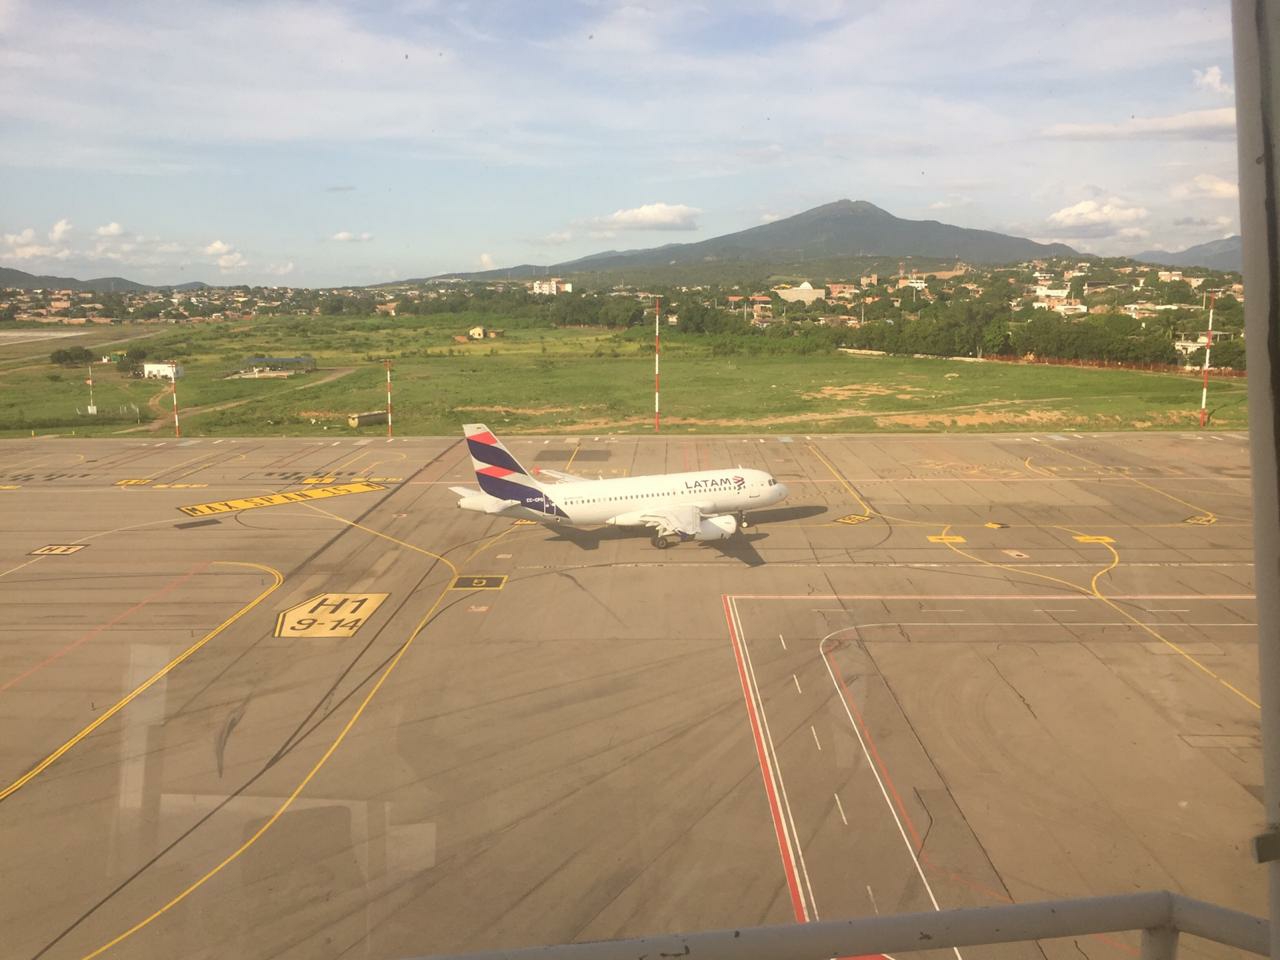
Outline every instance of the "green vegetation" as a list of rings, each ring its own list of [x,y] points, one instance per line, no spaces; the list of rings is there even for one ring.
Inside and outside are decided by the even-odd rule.
[[[180,362],[186,371],[178,387],[185,435],[349,435],[346,415],[383,406],[383,357],[393,359],[397,433],[453,435],[462,421],[482,420],[509,432],[623,432],[652,428],[652,326],[550,327],[544,303],[504,304],[489,298],[456,313],[431,312],[394,318],[349,314],[268,317],[250,321],[168,327],[146,338],[146,355]],[[939,430],[1088,430],[1193,426],[1200,391],[1189,376],[930,359],[849,356],[832,348],[851,331],[803,321],[745,334],[736,316],[713,310],[687,314],[721,330],[703,333],[663,329],[664,431],[722,433]],[[83,415],[88,387],[76,372],[50,379],[58,369],[42,362],[0,369],[0,434],[55,433],[106,435],[167,428],[171,408],[168,382],[136,379],[112,364],[95,364],[94,377],[99,417]],[[321,369],[289,378],[227,379],[249,355],[314,355]],[[1220,380],[1210,385],[1215,427],[1245,426],[1244,381]],[[453,339],[477,324],[506,331],[502,338],[458,344]],[[630,322],[619,307],[616,323]]]

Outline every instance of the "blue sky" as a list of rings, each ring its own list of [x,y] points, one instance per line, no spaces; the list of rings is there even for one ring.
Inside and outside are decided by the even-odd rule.
[[[478,3],[419,0],[335,4],[281,2],[77,3],[0,1],[0,266],[82,277],[116,274],[147,282],[350,284],[516,264],[557,262],[593,252],[704,239],[841,198],[870,200],[895,214],[1066,242],[1097,254],[1180,248],[1239,231],[1229,9],[1225,0],[1202,3],[850,2]]]

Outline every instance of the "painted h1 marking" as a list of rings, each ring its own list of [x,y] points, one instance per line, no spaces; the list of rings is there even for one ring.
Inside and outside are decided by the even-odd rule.
[[[318,595],[293,606],[278,615],[274,636],[279,637],[333,638],[347,638],[353,636],[389,595],[385,593],[369,594],[332,593]]]
[[[508,578],[505,574],[500,576],[459,576],[454,579],[450,589],[461,590],[490,589],[496,590],[503,588]]]
[[[315,487],[311,489],[185,506],[177,508],[189,516],[198,517],[263,507],[316,500],[345,495],[377,491],[387,489],[381,485],[362,481],[346,484]]]

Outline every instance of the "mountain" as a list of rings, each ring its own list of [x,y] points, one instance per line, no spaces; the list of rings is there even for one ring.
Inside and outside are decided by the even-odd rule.
[[[1201,267],[1218,270],[1242,271],[1242,241],[1239,235],[1229,237],[1193,246],[1179,252],[1169,252],[1156,250],[1146,251],[1131,257],[1136,261],[1166,266],[1187,267]]]
[[[1062,243],[1043,244],[990,231],[957,227],[931,220],[921,221],[901,219],[868,202],[843,199],[785,218],[738,232],[693,243],[675,243],[647,249],[603,252],[547,266],[523,265],[514,268],[448,275],[469,278],[530,277],[664,266],[738,262],[798,262],[841,257],[913,257],[995,264],[1059,256],[1078,256],[1077,252]]]
[[[79,292],[99,292],[114,293],[137,292],[170,288],[145,285],[121,277],[105,277],[82,281],[74,278],[34,275],[16,269],[0,267],[0,288],[73,290]],[[206,288],[207,284],[201,282],[187,282],[171,288],[183,291]]]

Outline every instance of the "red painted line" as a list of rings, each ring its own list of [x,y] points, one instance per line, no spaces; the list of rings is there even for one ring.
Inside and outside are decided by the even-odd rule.
[[[0,692],[4,692],[30,676],[86,643],[106,630],[119,623],[146,606],[151,602],[178,586],[206,567],[209,563],[205,562],[198,565],[187,573],[171,581],[157,592],[134,605],[108,622],[97,627],[82,636],[19,675],[0,685]]]
[[[780,807],[768,769],[764,743],[759,722],[751,695],[739,638],[733,624],[728,595],[722,597],[726,619],[756,747],[758,759],[773,822],[780,855],[789,890],[796,922],[805,922],[805,914],[797,874],[783,826]]]

